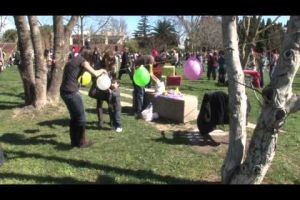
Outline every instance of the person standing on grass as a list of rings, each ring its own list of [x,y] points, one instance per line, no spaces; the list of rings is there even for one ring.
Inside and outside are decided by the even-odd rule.
[[[93,53],[92,60],[94,69],[99,69],[101,64],[101,53],[99,48],[95,47]]]
[[[107,72],[103,69],[95,70],[90,65],[92,57],[92,51],[88,49],[84,49],[77,57],[73,57],[65,66],[63,74],[63,78],[62,83],[60,89],[60,94],[62,98],[66,105],[70,115],[70,124],[69,122],[71,145],[72,147],[76,147],[83,148],[91,146],[94,142],[86,140],[86,134],[85,130],[86,122],[86,118],[83,100],[79,92],[79,86],[78,79],[85,69],[86,70],[96,77],[101,75],[101,74]]]
[[[120,81],[116,79],[113,79],[111,83],[111,86],[109,90],[110,95],[109,100],[109,105],[108,109],[110,118],[110,124],[112,128],[116,130],[116,132],[122,132],[121,119],[121,99],[119,85],[120,87]]]
[[[122,55],[121,64],[119,72],[118,79],[121,80],[122,75],[128,73],[128,69],[130,66],[130,59],[128,53],[128,48],[126,47],[124,47],[124,50]]]
[[[100,65],[100,68],[106,70],[110,79],[116,78],[116,74],[114,73],[115,69],[116,63],[115,51],[110,51],[112,50],[105,52]],[[109,99],[110,95],[109,90],[98,90],[97,100],[96,111],[97,109],[98,124],[98,128],[101,129],[104,127],[104,123],[103,106],[103,101],[106,101],[109,106]]]
[[[265,49],[266,48],[260,48],[257,54],[258,57],[257,60],[258,69],[260,74],[260,87],[263,88],[264,86],[264,68],[268,61],[266,56]]]
[[[149,102],[150,101],[146,98],[145,91],[145,86],[139,86],[134,82],[133,78],[131,78],[133,85],[134,88],[133,93],[133,107],[135,115],[135,118],[138,119],[142,118],[141,112],[148,106]],[[132,71],[131,77],[133,77],[134,73],[134,71],[138,69],[139,67],[143,65],[146,68],[150,68],[150,65],[155,63],[154,58],[154,57],[150,55],[143,55],[139,57],[138,57],[136,61],[135,60],[135,65]],[[158,78],[155,77],[151,71],[150,74],[150,75],[152,79],[156,82],[159,82]]]
[[[218,82],[222,84],[225,84],[226,71],[225,64],[224,51],[220,51],[219,54],[218,64],[219,64]]]

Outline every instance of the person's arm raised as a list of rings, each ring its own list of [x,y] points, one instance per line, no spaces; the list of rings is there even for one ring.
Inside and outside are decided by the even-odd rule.
[[[85,60],[82,64],[82,68],[83,67],[90,73],[96,77],[100,76],[102,73],[106,73],[108,72],[104,69],[95,70],[94,68],[90,66],[90,64],[86,61]]]

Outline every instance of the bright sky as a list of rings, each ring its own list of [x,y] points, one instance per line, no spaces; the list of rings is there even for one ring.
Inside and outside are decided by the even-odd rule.
[[[126,21],[128,29],[128,32],[131,34],[136,30],[138,23],[141,18],[141,16],[137,16],[134,15],[130,16],[111,16],[117,19],[123,18]],[[52,16],[38,16],[39,21],[43,24],[48,24],[52,25]],[[13,17],[9,17],[7,21],[7,26],[1,31],[3,32],[8,29],[15,28]],[[151,25],[155,25],[155,23],[158,19],[162,17],[163,16],[149,16],[148,18],[150,26]]]
[[[131,16],[112,16],[118,19],[121,18],[125,19],[126,23],[127,23],[128,31],[131,34],[136,30],[138,23],[141,18],[140,16],[133,15]],[[50,16],[39,16],[38,18],[42,24],[52,24],[52,17]],[[1,31],[3,32],[8,29],[15,28],[14,22],[12,17],[9,17],[7,21],[7,26]],[[163,16],[149,16],[149,24],[154,26],[156,21],[161,18],[163,18]],[[286,24],[287,20],[288,20],[289,16],[281,16],[280,18],[279,16],[278,22],[280,22],[284,24]],[[276,18],[276,16],[264,16],[265,20],[268,18],[271,18],[272,20]]]

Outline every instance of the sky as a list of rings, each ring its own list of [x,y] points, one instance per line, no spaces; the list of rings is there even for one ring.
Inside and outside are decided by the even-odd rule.
[[[137,16],[134,15],[130,16],[112,16],[118,19],[121,18],[122,18],[126,21],[129,33],[132,34],[137,28],[138,23],[141,18],[141,16]],[[52,24],[52,17],[50,16],[39,16],[38,18],[42,24]],[[3,32],[8,29],[15,28],[14,22],[12,17],[10,17],[7,19],[7,23],[6,27],[0,32]],[[164,16],[149,16],[149,24],[151,25],[155,25],[155,22],[159,19],[163,17]],[[287,20],[288,20],[289,16],[281,16],[280,18],[279,16],[278,22],[280,22],[284,24],[286,24]],[[263,16],[263,17],[265,20],[270,17],[272,20],[276,18],[276,16]]]
[[[126,22],[127,23],[128,31],[130,34],[134,32],[136,30],[138,23],[141,18],[141,16],[137,16],[134,15],[130,16],[112,16],[115,18],[120,19],[118,18],[123,18]],[[52,25],[52,16],[38,16],[39,21],[43,24],[48,24]],[[5,30],[15,28],[14,21],[12,17],[8,17],[7,21],[7,25],[5,27],[1,32],[4,32]],[[149,24],[154,25],[155,23],[161,16],[149,16],[148,21],[149,19]]]

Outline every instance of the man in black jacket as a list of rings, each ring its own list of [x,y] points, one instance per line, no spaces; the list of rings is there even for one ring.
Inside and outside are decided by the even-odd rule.
[[[122,60],[119,72],[118,79],[121,80],[122,75],[128,73],[128,69],[130,66],[130,61],[128,53],[128,48],[126,47],[124,47],[124,51],[122,55]]]

